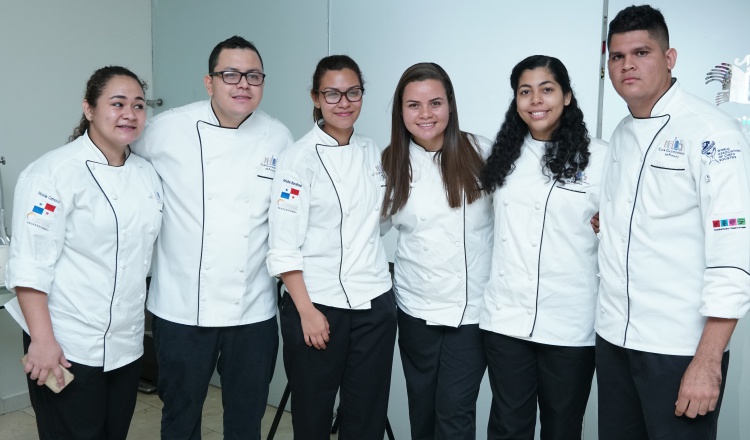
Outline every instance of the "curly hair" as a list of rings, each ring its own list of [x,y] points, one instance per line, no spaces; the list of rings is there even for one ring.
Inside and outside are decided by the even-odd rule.
[[[564,95],[571,94],[570,104],[564,106],[559,125],[551,134],[550,140],[545,143],[545,153],[541,160],[545,175],[555,180],[576,179],[576,173],[587,168],[590,154],[588,149],[590,138],[583,119],[583,114],[572,91],[569,75],[566,68],[560,60],[551,56],[533,55],[519,62],[512,70],[510,81],[514,96],[505,115],[505,119],[497,135],[490,156],[479,178],[487,194],[504,185],[508,176],[515,168],[515,163],[520,156],[525,137],[529,134],[529,128],[517,112],[517,94],[520,78],[525,71],[543,68],[548,70],[561,87]]]

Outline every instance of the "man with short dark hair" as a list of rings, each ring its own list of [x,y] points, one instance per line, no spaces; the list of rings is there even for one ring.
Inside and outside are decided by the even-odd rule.
[[[677,58],[676,50],[669,47],[668,29],[661,13],[648,5],[625,8],[611,21],[608,38],[608,70],[614,88],[626,102],[631,114],[624,118],[611,137],[602,190],[599,260],[601,279],[597,317],[597,378],[599,393],[599,437],[603,439],[714,439],[729,358],[728,343],[737,322],[750,309],[750,237],[745,218],[750,219],[749,144],[738,123],[711,105],[684,91],[671,73]]]
[[[235,36],[217,44],[209,59],[209,73],[203,78],[210,99],[167,111],[153,119],[133,149],[151,162],[163,180],[165,197],[162,229],[157,241],[152,280],[147,306],[154,315],[153,328],[159,371],[157,388],[163,403],[161,435],[165,439],[200,439],[202,407],[213,371],[217,368],[221,379],[224,410],[224,439],[260,439],[260,422],[266,407],[269,385],[274,370],[278,344],[275,283],[265,267],[265,255],[268,249],[268,211],[276,160],[282,149],[292,144],[291,134],[283,124],[257,109],[263,95],[264,72],[261,57],[254,45],[243,38]]]

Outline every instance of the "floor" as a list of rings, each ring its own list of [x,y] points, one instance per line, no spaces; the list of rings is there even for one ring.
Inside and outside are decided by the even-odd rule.
[[[139,393],[137,402],[127,438],[135,440],[158,440],[162,403],[156,394],[147,394]],[[33,409],[30,407],[6,414],[0,416],[0,440],[38,440]],[[203,409],[202,428],[201,432],[203,440],[218,440],[223,438],[221,396],[221,389],[211,386]],[[292,439],[291,414],[285,411],[274,438],[280,440],[287,440]],[[275,407],[268,406],[262,422],[262,438],[266,439],[276,411]],[[332,439],[338,437],[334,435]]]

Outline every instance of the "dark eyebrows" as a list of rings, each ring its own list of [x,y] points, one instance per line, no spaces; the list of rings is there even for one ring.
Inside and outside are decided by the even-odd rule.
[[[109,98],[110,100],[115,99],[127,99],[127,97],[123,95],[114,95]],[[142,101],[145,101],[144,97],[138,96],[134,99]]]

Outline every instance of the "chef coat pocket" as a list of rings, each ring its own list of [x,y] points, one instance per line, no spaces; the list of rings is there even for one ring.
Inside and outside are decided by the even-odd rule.
[[[669,161],[653,161],[643,171],[641,182],[642,193],[639,197],[640,202],[652,218],[667,218],[679,215],[695,204],[695,184],[691,174],[686,170],[685,162],[667,160]]]
[[[684,164],[678,161],[653,161],[650,166],[654,171],[654,172],[658,172],[659,170],[677,172],[684,172],[686,169]]]
[[[275,173],[275,169],[276,171],[275,165],[273,166],[262,164],[260,164],[257,169],[257,177],[268,180],[273,180]]]

